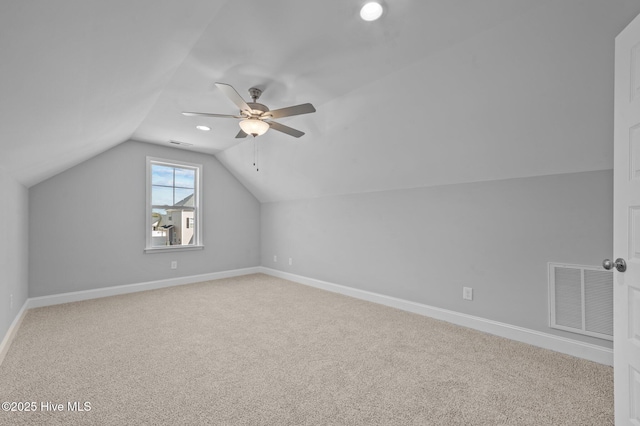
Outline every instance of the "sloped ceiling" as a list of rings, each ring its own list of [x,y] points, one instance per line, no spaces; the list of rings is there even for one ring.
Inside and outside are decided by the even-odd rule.
[[[128,139],[145,118],[163,90],[222,4],[206,0],[165,1],[147,0],[71,0],[0,1],[0,164],[25,185],[30,186]]]
[[[0,114],[0,164],[28,187],[130,138],[165,145],[172,139],[194,144],[186,148],[214,155],[263,202],[463,182],[604,169],[612,167],[613,39],[640,11],[638,0],[385,0],[386,13],[379,21],[368,23],[357,18],[361,0],[294,1],[29,1],[0,4]],[[247,88],[258,87],[265,91],[259,101],[273,109],[306,102],[315,104],[317,113],[278,120],[307,133],[299,140],[272,130],[259,138],[235,139],[238,128],[236,120],[184,117],[181,110],[235,114],[237,109],[212,84],[217,81],[231,84],[248,100]],[[194,129],[198,123],[213,127],[206,133]],[[257,149],[259,172],[252,166]]]

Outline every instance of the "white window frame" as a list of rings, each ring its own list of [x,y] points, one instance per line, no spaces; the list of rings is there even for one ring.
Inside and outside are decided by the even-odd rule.
[[[145,222],[146,244],[144,251],[146,253],[156,253],[176,251],[200,250],[204,248],[202,233],[202,206],[201,199],[202,165],[198,164],[147,156],[146,161],[146,218]],[[194,207],[194,219],[196,228],[195,237],[195,244],[187,245],[152,246],[152,164],[163,165],[173,167],[189,168],[195,170]]]

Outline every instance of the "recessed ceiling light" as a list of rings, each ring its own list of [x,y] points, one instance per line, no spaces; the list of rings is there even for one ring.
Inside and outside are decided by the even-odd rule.
[[[197,129],[203,131],[210,131],[211,129],[210,127],[202,125],[200,125],[196,126]]]
[[[383,12],[383,8],[380,3],[376,2],[367,2],[362,8],[360,12],[361,18],[366,21],[374,21],[381,17]]]

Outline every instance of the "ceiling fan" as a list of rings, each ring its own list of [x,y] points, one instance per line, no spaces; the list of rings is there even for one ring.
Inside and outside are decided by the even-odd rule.
[[[312,104],[308,103],[272,110],[257,101],[263,91],[254,87],[248,90],[253,102],[246,102],[231,85],[220,83],[215,83],[215,86],[223,92],[240,110],[239,115],[234,115],[194,112],[181,112],[186,116],[198,116],[242,119],[239,123],[241,129],[235,138],[244,138],[250,134],[255,137],[263,134],[270,128],[287,134],[297,138],[303,136],[304,132],[297,130],[274,121],[273,119],[316,112],[316,110]]]

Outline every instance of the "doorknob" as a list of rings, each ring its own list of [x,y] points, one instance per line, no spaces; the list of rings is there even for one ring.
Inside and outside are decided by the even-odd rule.
[[[627,268],[627,266],[625,260],[621,258],[617,258],[614,262],[610,261],[612,260],[606,259],[603,261],[602,265],[606,270],[610,270],[614,267],[620,272],[625,272]]]

